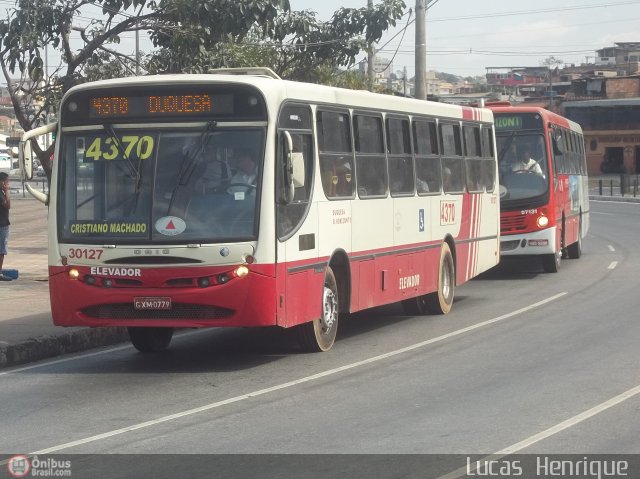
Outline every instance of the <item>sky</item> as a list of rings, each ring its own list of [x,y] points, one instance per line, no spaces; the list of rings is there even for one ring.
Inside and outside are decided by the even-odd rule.
[[[555,56],[570,65],[594,61],[595,50],[605,47],[614,46],[614,42],[635,41],[640,42],[640,32],[637,27],[640,21],[640,0],[537,0],[533,1],[513,0],[430,0],[426,18],[427,46],[427,69],[463,76],[484,76],[488,67],[540,66],[546,57]],[[393,60],[393,72],[400,72],[406,66],[408,78],[414,76],[415,48],[414,11],[409,15],[409,9],[415,10],[415,3],[407,0],[407,14],[383,38],[377,46],[379,56]],[[366,6],[367,0],[289,0],[293,10],[313,10],[319,20],[329,20],[334,12],[341,7],[361,8]],[[135,42],[133,34],[124,34],[117,50],[133,55]],[[100,9],[94,9],[76,20],[80,24],[87,24],[92,16],[100,16]],[[144,31],[141,35],[141,50],[148,51],[152,48]],[[14,4],[14,0],[0,0],[0,15]],[[52,51],[49,56],[49,71],[59,59]]]
[[[429,5],[426,18],[427,52],[427,69],[463,76],[485,75],[487,67],[538,66],[547,58],[553,56],[569,64],[593,63],[596,49],[613,46],[615,42],[640,42],[640,0],[537,0],[533,1],[511,0],[432,0]],[[399,71],[406,67],[408,76],[414,76],[415,46],[414,16],[407,15],[379,42],[377,55],[393,59],[393,71]],[[294,10],[310,9],[316,12],[319,19],[328,20],[336,10],[342,7],[360,8],[366,6],[366,0],[289,0]],[[415,3],[405,0],[408,8],[415,10]],[[404,38],[400,32],[406,28]]]

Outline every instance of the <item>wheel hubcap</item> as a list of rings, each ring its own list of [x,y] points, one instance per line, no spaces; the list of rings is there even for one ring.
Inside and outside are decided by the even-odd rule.
[[[448,261],[444,266],[442,282],[442,293],[445,298],[449,298],[451,291],[451,275],[452,277],[450,265]]]
[[[323,333],[328,332],[336,322],[338,313],[337,310],[338,305],[336,296],[333,291],[329,288],[325,286],[323,296],[323,313],[321,319]]]

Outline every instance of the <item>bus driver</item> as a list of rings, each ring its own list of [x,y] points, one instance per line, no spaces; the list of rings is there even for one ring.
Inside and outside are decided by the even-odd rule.
[[[536,160],[531,157],[531,150],[529,146],[525,145],[518,145],[517,150],[517,157],[515,161],[511,163],[511,172],[533,172],[543,176],[542,170],[539,164]]]

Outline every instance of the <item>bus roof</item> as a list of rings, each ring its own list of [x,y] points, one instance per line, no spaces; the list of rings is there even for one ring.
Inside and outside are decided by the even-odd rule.
[[[137,85],[205,84],[222,83],[227,84],[231,83],[252,85],[269,97],[274,96],[280,100],[297,100],[312,103],[346,107],[365,110],[375,105],[375,110],[398,110],[410,114],[446,117],[465,120],[493,122],[493,115],[490,109],[477,108],[405,98],[359,90],[354,90],[273,78],[261,75],[207,74],[173,74],[169,75],[155,75],[104,80],[81,84],[73,87],[64,95],[63,103],[69,95],[77,92],[103,88],[126,87]]]

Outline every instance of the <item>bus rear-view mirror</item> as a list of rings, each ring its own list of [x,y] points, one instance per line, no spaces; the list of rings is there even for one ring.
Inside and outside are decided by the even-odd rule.
[[[26,180],[31,180],[33,177],[33,151],[31,147],[31,140],[21,141],[19,144],[19,164],[22,177]]]

